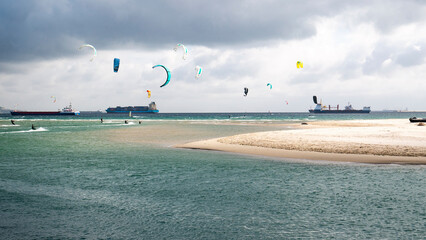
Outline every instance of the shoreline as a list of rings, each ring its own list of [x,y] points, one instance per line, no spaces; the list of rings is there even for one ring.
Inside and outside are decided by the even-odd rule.
[[[288,130],[250,133],[174,145],[178,148],[222,151],[253,155],[283,158],[330,161],[339,162],[351,162],[377,164],[403,164],[426,165],[426,127],[411,123],[404,119],[389,119],[385,120],[358,120],[310,122],[306,125],[293,125],[294,129]]]

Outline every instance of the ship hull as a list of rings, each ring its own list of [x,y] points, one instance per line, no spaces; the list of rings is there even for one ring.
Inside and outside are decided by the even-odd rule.
[[[367,114],[371,112],[368,110],[311,110],[313,109],[309,110],[310,113],[321,114]]]
[[[79,113],[73,112],[69,112],[51,111],[53,112],[47,111],[13,111],[12,110],[11,115],[18,116],[30,116],[37,115],[41,116],[52,115],[61,115],[59,116],[66,115],[79,115]]]
[[[129,114],[131,112],[133,114],[146,114],[144,113],[150,114],[157,113],[160,111],[158,110],[153,110],[141,111],[125,110],[123,111],[109,110],[107,108],[106,112],[109,113],[125,114]]]
[[[148,114],[159,113],[159,111],[156,107],[155,102],[152,102],[148,105],[150,106],[126,106],[122,107],[120,106],[114,107],[110,107],[107,109],[106,110],[107,113],[126,114],[131,114],[129,113],[136,114]]]

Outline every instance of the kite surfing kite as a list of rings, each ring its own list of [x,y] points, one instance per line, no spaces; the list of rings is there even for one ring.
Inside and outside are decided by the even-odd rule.
[[[170,72],[165,66],[161,65],[156,65],[152,67],[153,69],[157,67],[161,67],[166,71],[167,77],[165,83],[164,83],[159,87],[163,87],[165,86],[169,83],[171,75],[170,76]]]
[[[301,61],[297,61],[297,68],[303,68],[303,63]]]
[[[57,102],[56,101],[56,97],[54,96],[49,97],[52,98],[53,98],[53,103]]]
[[[178,44],[174,47],[174,51],[178,52],[177,51],[179,47],[180,49],[180,46],[183,50],[183,55],[182,57],[185,61],[188,52],[187,48],[182,44],[178,43],[180,44]]]
[[[272,85],[269,83],[266,85],[270,87],[270,89],[272,89]]]
[[[244,96],[246,97],[248,93],[248,88],[246,86],[244,89]]]
[[[120,59],[116,58],[114,58],[113,66],[114,72],[118,72],[119,69]]]
[[[147,90],[148,96],[149,99],[151,96],[151,91],[149,90]]]
[[[195,68],[196,74],[195,76],[197,79],[201,77],[202,73],[202,67],[201,67],[197,65]]]
[[[95,47],[89,44],[83,44],[85,45],[81,45],[79,48],[80,51],[83,47],[87,47],[92,48],[94,53],[93,52],[93,57],[89,60],[91,61],[95,60],[94,59],[97,55],[97,53]]]

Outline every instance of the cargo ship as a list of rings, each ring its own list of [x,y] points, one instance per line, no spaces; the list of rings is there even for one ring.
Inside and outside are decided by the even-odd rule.
[[[350,103],[343,109],[339,109],[339,104],[335,107],[327,106],[323,105],[322,102],[318,103],[317,98],[316,96],[313,96],[313,100],[316,105],[314,109],[310,109],[309,112],[312,113],[317,113],[322,114],[320,113],[337,114],[356,113],[369,113],[371,112],[370,107],[363,107],[363,109],[354,109]]]
[[[80,115],[80,112],[73,109],[71,103],[70,104],[70,105],[65,107],[61,110],[55,111],[19,111],[15,110],[10,112],[12,116],[13,115],[21,116],[34,115]]]
[[[148,106],[127,106],[123,107],[119,106],[115,107],[110,107],[106,109],[106,112],[109,113],[122,113],[129,114],[129,115],[133,113],[135,114],[142,113],[158,113],[159,111],[156,107],[156,106],[155,102],[151,102]]]

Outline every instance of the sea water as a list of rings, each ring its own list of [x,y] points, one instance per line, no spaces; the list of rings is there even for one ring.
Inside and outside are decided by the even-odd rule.
[[[112,115],[97,113],[84,114],[73,117],[13,117],[5,114],[0,117],[0,239],[7,239],[301,239],[424,239],[426,235],[425,181],[426,170],[423,166],[380,165],[349,163],[338,163],[272,158],[220,152],[172,148],[172,144],[250,132],[288,129],[287,123],[329,120],[408,118],[412,113],[384,113],[357,115],[334,115],[321,116],[302,113],[238,113],[137,115],[131,118],[125,115]],[[136,142],[126,141],[126,136],[116,135],[137,128],[146,128],[146,133]],[[15,125],[11,124],[10,119],[15,119]],[[33,124],[37,130],[30,129]]]

